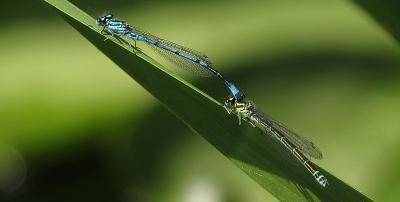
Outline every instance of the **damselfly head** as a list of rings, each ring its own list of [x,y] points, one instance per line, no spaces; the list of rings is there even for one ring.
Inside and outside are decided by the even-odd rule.
[[[96,23],[97,25],[101,26],[107,23],[108,21],[113,19],[113,15],[111,14],[107,14],[101,17],[97,18]]]
[[[236,100],[233,96],[229,96],[225,101],[225,105],[228,107],[234,105],[234,104],[236,101]]]
[[[236,105],[234,104],[237,102],[239,101],[235,98],[235,96],[229,96],[225,101],[225,105],[229,107],[230,106]],[[243,99],[241,100],[239,102],[243,100],[245,98],[245,94],[241,94],[241,96],[239,96]]]

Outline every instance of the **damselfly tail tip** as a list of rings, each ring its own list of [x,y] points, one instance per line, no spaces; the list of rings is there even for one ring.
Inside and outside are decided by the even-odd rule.
[[[321,185],[325,188],[327,188],[329,185],[328,180],[322,175],[317,179],[320,184]]]

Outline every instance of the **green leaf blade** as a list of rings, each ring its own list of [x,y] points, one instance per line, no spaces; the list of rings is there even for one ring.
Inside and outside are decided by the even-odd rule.
[[[90,26],[95,26],[95,20],[65,0],[45,0],[59,15],[108,57],[144,88],[162,103],[166,107],[190,127],[204,138],[250,177],[278,199],[282,201],[370,201],[370,199],[323,169],[317,166],[328,179],[330,185],[327,189],[320,186],[303,166],[293,166],[280,155],[272,144],[255,129],[248,124],[238,125],[237,117],[228,114],[220,104],[197,89],[172,74],[164,67],[141,52],[134,54],[123,40],[115,38],[105,41],[105,36],[97,32]]]

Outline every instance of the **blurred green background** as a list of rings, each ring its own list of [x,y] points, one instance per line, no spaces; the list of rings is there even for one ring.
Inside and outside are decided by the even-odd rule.
[[[3,21],[0,39],[0,201],[247,201],[270,201],[276,200],[214,148],[177,118],[70,26],[38,1],[12,2],[1,2]],[[117,17],[161,37],[206,53],[218,69],[255,103],[257,107],[314,142],[323,151],[324,159],[316,163],[373,199],[383,201],[398,200],[400,191],[400,161],[398,157],[400,136],[400,52],[398,43],[392,35],[367,12],[353,2],[343,1],[280,2],[276,1],[143,1],[81,1],[73,0],[74,4],[95,18],[109,11]],[[229,94],[228,89],[215,77],[205,78],[197,77],[160,60],[166,66],[214,98],[222,102]],[[158,58],[140,41],[137,45],[148,54]]]

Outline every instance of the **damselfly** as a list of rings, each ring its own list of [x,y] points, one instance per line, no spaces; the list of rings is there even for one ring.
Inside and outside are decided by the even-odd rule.
[[[129,38],[135,40],[135,48],[136,46],[136,41],[144,41],[153,50],[161,56],[179,67],[189,71],[200,76],[210,76],[214,74],[222,80],[228,87],[237,100],[242,100],[241,94],[234,84],[230,82],[219,72],[213,68],[210,59],[204,54],[194,50],[157,37],[139,28],[131,26],[125,21],[115,20],[112,14],[107,14],[96,19],[96,24],[104,27],[98,32],[103,32],[107,27],[107,31],[112,35],[104,39],[106,40],[116,35],[125,37],[130,47],[133,48],[128,39]]]
[[[261,130],[272,142],[282,154],[290,154],[288,158],[290,159],[294,157],[295,162],[302,163],[318,182],[318,183],[324,187],[328,187],[329,183],[325,176],[321,174],[309,160],[305,155],[318,159],[322,159],[322,152],[318,149],[314,143],[301,136],[282,124],[261,111],[254,107],[253,103],[244,100],[238,101],[233,97],[229,97],[225,102],[225,108],[229,114],[233,113],[238,115],[239,120],[239,124],[241,124],[241,120],[243,119],[249,122],[252,126]]]

